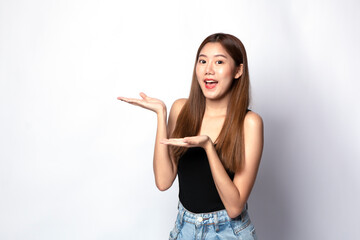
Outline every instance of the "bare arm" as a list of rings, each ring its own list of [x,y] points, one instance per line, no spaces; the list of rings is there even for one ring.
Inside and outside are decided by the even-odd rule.
[[[211,140],[208,136],[201,136],[189,137],[181,139],[171,139],[162,142],[168,144],[187,147],[200,146],[204,148],[207,154],[211,171],[217,190],[229,216],[233,218],[238,216],[241,212],[249,196],[255,181],[261,157],[263,145],[263,126],[262,119],[256,113],[250,112],[246,115],[244,122],[245,155],[244,167],[236,173],[233,182],[229,177],[218,156],[214,146]]]
[[[166,113],[157,114],[158,123],[156,136],[155,143],[154,155],[153,166],[155,178],[156,185],[160,191],[164,191],[171,187],[174,180],[175,180],[177,172],[177,167],[173,159],[170,155],[169,147],[160,143],[161,140],[168,138],[172,132],[174,128],[176,121],[175,114],[177,117],[176,108],[176,104],[175,102],[170,111],[169,118],[169,123],[167,126],[166,119]]]
[[[144,93],[140,93],[141,99],[128,98],[122,97],[118,97],[118,99],[134,105],[142,107],[149,110],[154,111],[157,115],[157,130],[156,135],[154,152],[153,165],[155,180],[156,185],[158,189],[162,191],[166,190],[171,187],[172,184],[176,177],[177,172],[177,168],[173,160],[170,155],[168,146],[160,144],[160,139],[166,139],[174,129],[177,117],[183,105],[186,100],[183,99],[175,101],[171,109],[169,117],[169,125],[167,125],[167,112],[165,104],[160,100],[146,96]]]

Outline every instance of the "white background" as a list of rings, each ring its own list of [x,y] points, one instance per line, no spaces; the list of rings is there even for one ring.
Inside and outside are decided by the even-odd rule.
[[[152,170],[152,156],[156,126],[156,118],[154,113],[117,101],[116,96],[137,97],[140,91],[164,100],[169,109],[174,100],[188,96],[196,50],[205,37],[216,32],[230,33],[240,38],[247,47],[252,87],[252,109],[263,117],[265,124],[265,148],[257,181],[249,201],[249,212],[256,227],[259,239],[276,240],[324,239],[331,240],[360,238],[360,175],[359,151],[360,133],[360,86],[358,74],[360,63],[359,1],[353,0],[321,0],[195,1],[142,1],[34,0],[0,0],[0,240],[95,239],[166,239],[175,219],[178,189],[177,180],[167,192],[159,192],[155,187]]]

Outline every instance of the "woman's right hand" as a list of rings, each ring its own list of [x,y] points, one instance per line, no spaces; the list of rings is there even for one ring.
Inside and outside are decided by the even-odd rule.
[[[139,106],[146,109],[153,111],[158,114],[159,113],[166,113],[166,106],[163,101],[160,100],[155,98],[148,97],[145,93],[141,92],[140,95],[142,99],[129,98],[123,97],[118,97],[117,99],[128,103],[134,105]]]

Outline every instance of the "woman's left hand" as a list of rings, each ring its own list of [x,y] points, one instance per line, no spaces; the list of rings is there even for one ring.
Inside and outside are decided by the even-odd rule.
[[[211,139],[206,135],[199,135],[201,136],[196,136],[181,138],[173,138],[161,140],[160,143],[164,144],[169,145],[184,147],[200,147],[204,148],[209,145],[213,145],[213,143]]]

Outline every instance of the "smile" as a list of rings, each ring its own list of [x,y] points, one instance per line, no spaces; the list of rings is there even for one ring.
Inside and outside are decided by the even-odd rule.
[[[218,83],[218,81],[211,79],[206,79],[204,80],[205,84],[205,87],[208,89],[213,89]]]

